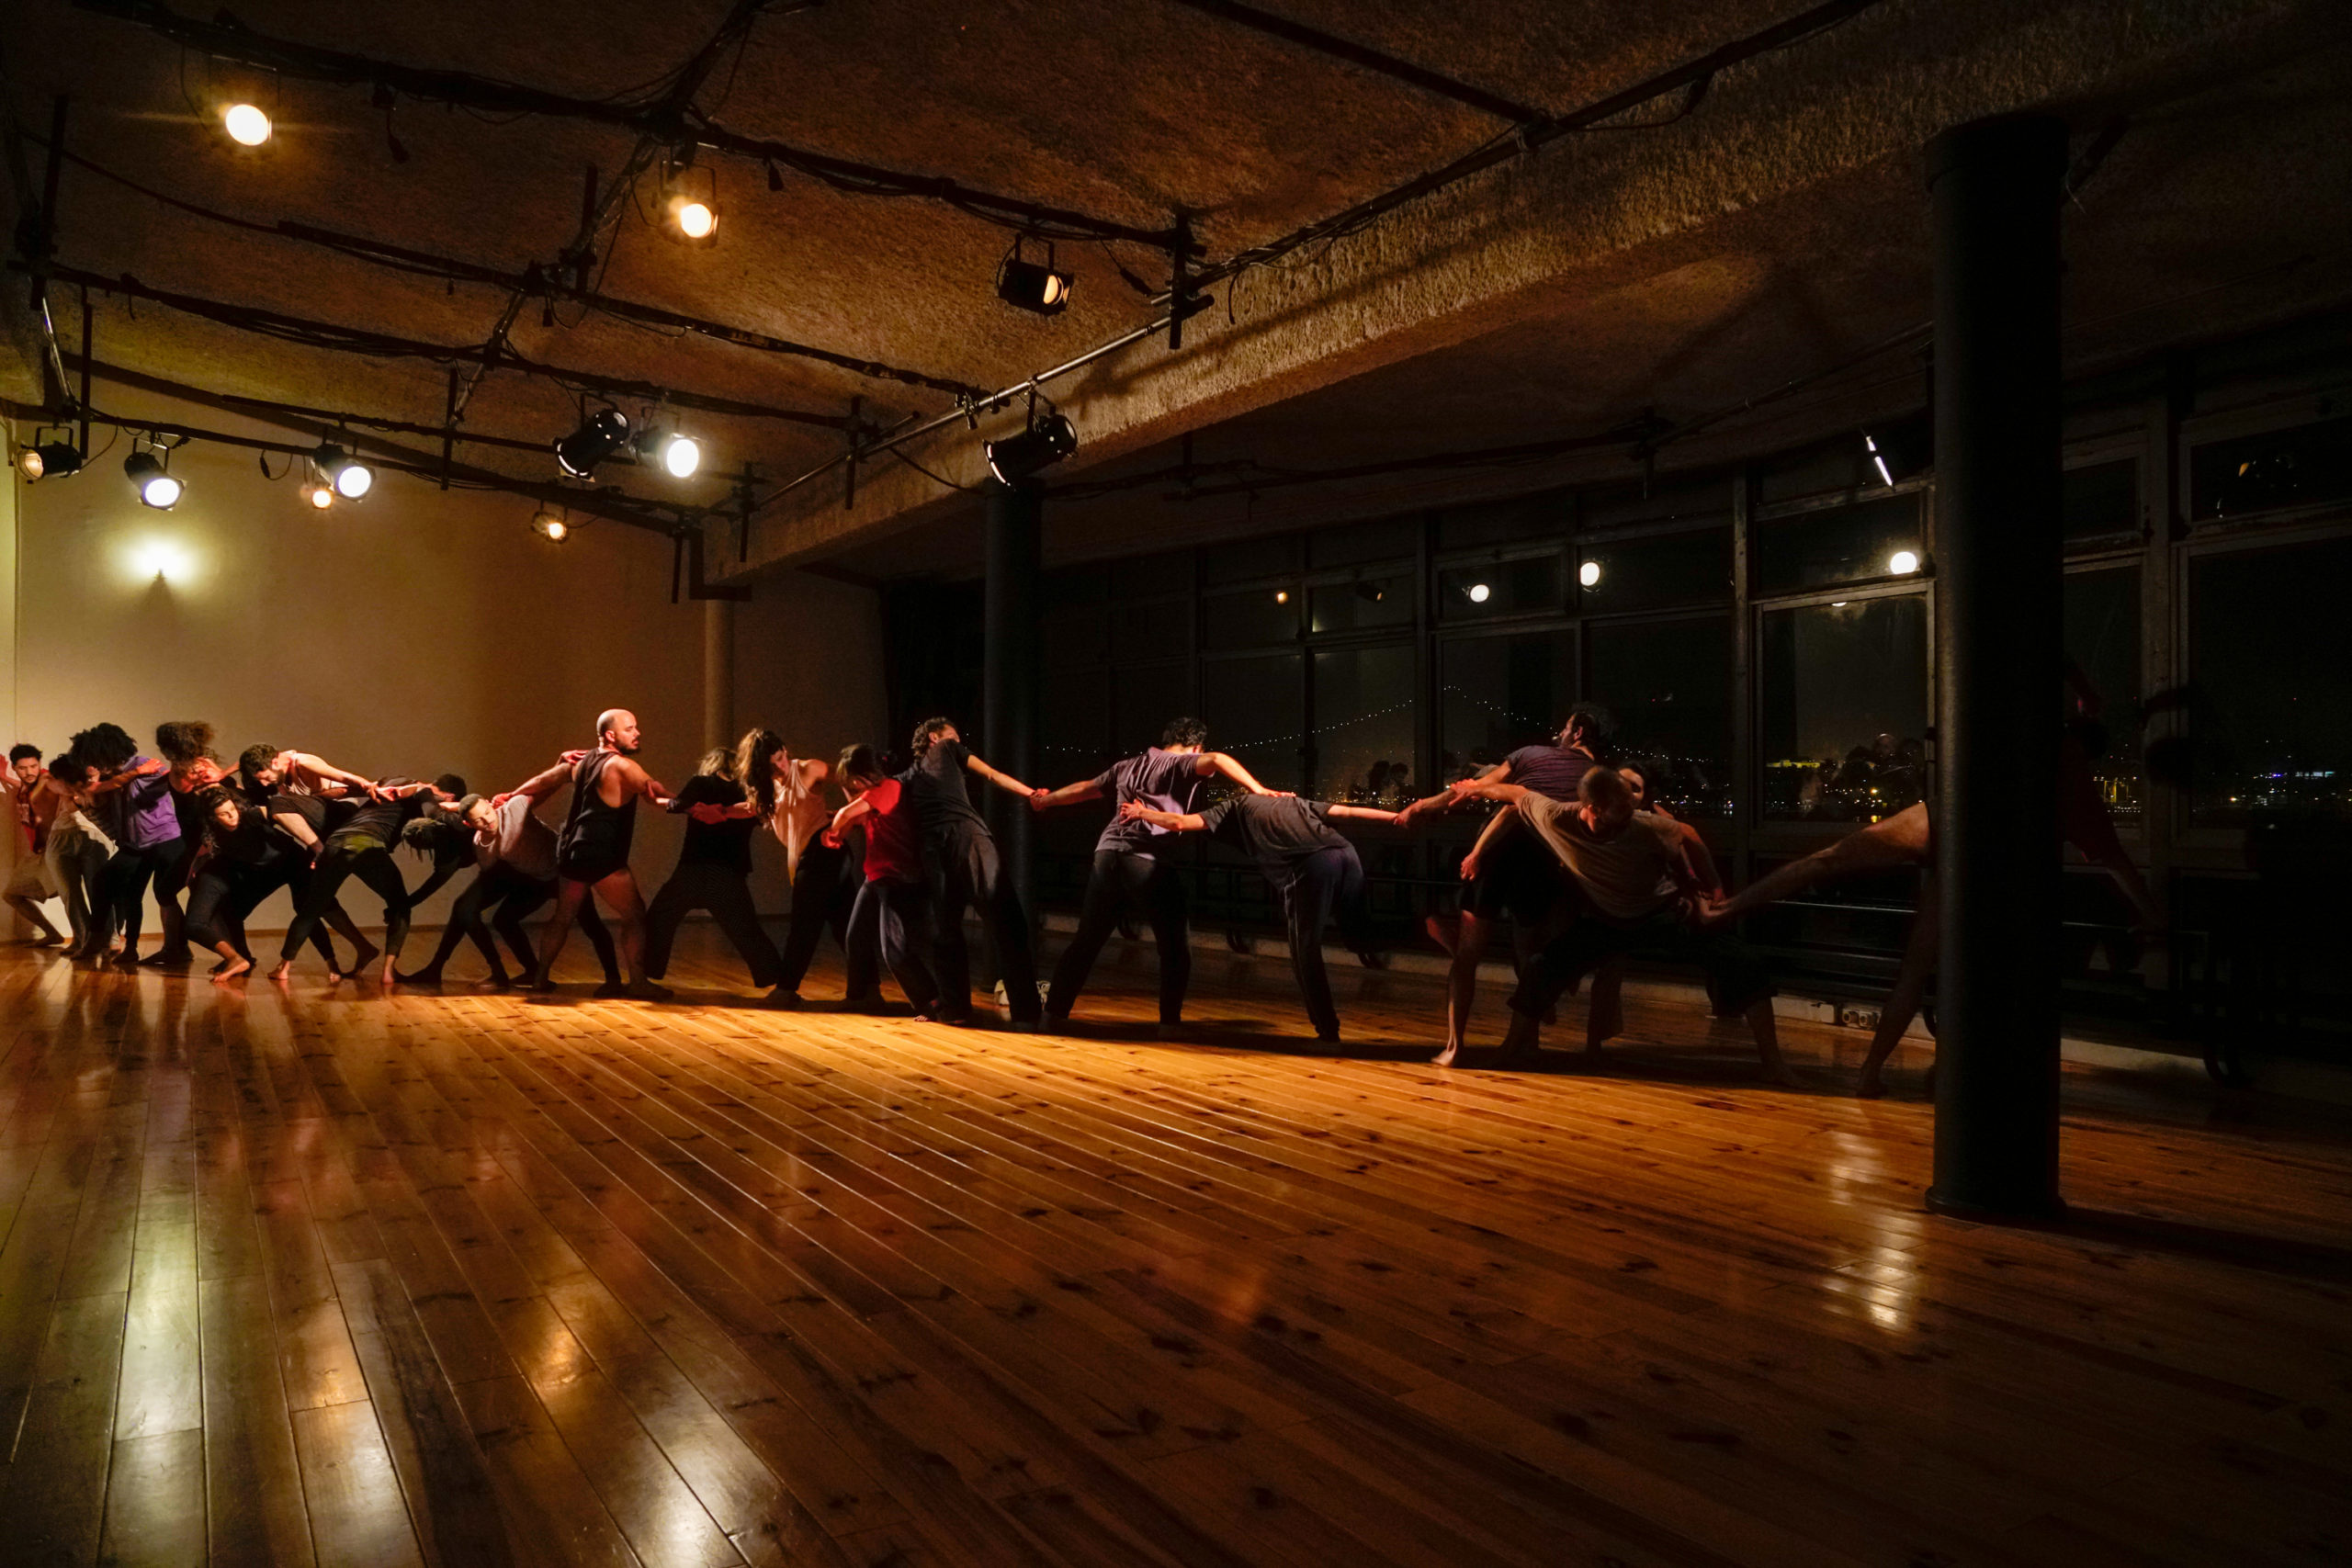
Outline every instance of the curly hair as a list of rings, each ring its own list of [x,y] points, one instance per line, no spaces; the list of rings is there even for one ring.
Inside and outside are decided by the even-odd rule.
[[[944,716],[934,716],[922,721],[915,727],[910,742],[910,756],[918,762],[923,758],[940,735],[948,728],[954,728],[952,721]]]
[[[197,761],[213,758],[214,727],[205,720],[168,721],[158,726],[154,738],[158,754],[175,768],[184,768]]]
[[[131,736],[119,726],[109,723],[99,723],[74,735],[71,744],[72,754],[89,765],[96,767],[102,772],[110,772],[126,764],[138,755],[138,747]]]

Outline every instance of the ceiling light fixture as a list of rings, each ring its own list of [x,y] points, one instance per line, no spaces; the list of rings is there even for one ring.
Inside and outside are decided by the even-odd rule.
[[[175,506],[185,491],[182,481],[169,474],[166,468],[167,450],[159,448],[135,450],[124,462],[124,473],[132,484],[142,504],[156,510],[169,510]]]
[[[561,544],[572,531],[566,516],[556,511],[543,507],[531,518],[530,526],[532,531],[552,543]]]
[[[322,445],[312,456],[311,462],[322,484],[331,486],[334,494],[354,501],[362,499],[373,486],[373,469],[353,456],[345,446],[330,442]]]
[[[1027,429],[1015,435],[984,444],[984,452],[990,470],[1002,484],[1017,486],[1041,470],[1066,458],[1077,449],[1078,440],[1069,419],[1057,412],[1049,412],[1042,419],[1034,418]]]
[[[616,409],[607,407],[588,417],[579,429],[555,442],[553,449],[562,471],[569,476],[583,479],[591,477],[596,466],[628,445],[632,428],[628,417]]]
[[[70,441],[42,441],[41,436],[50,433],[50,426],[36,429],[34,442],[20,448],[16,458],[16,466],[27,482],[36,482],[46,478],[65,478],[78,472],[85,462],[85,454]]]
[[[1589,589],[1597,586],[1602,576],[1601,563],[1589,559],[1581,563],[1578,570],[1578,581],[1583,587]]]
[[[1488,584],[1482,582],[1471,584],[1467,591],[1467,596],[1473,604],[1486,604],[1491,596],[1491,589]]]
[[[256,147],[267,142],[273,132],[272,121],[266,113],[254,104],[240,102],[228,107],[222,117],[224,127],[231,139],[241,146]]]
[[[1053,247],[1048,242],[1044,264],[1029,261],[1023,255],[1023,238],[1016,236],[1012,248],[1001,265],[995,288],[1000,299],[1025,311],[1045,316],[1059,315],[1067,307],[1074,280],[1073,275],[1057,269]]]
[[[647,430],[639,436],[635,452],[639,461],[656,463],[673,479],[687,479],[698,471],[703,455],[700,440],[675,430],[662,432]]]
[[[311,483],[302,487],[302,492],[305,500],[314,510],[324,511],[331,509],[335,502],[335,491],[329,483]]]
[[[1894,551],[1888,559],[1887,570],[1891,574],[1905,575],[1915,573],[1920,570],[1920,558],[1916,552],[1906,549]]]
[[[697,170],[693,164],[694,146],[690,143],[673,153],[662,178],[664,193],[663,207],[672,237],[687,243],[704,245],[715,243],[719,217],[715,168],[707,165]]]

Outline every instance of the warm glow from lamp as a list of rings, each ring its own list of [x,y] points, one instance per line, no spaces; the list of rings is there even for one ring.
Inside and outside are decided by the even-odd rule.
[[[685,201],[677,209],[677,221],[681,231],[686,238],[697,240],[707,238],[716,231],[716,214],[711,207],[700,201]]]
[[[1897,550],[1888,559],[1888,570],[1891,574],[1901,575],[1915,573],[1919,570],[1920,560],[1917,553],[1909,550]]]
[[[124,558],[127,573],[134,582],[148,583],[158,581],[185,584],[193,574],[197,559],[186,547],[174,539],[163,536],[146,536],[130,542]]]
[[[1596,587],[1600,580],[1602,573],[1601,564],[1594,560],[1586,560],[1579,566],[1578,578],[1580,584],[1587,588]]]
[[[1481,582],[1471,585],[1467,591],[1467,596],[1473,604],[1483,604],[1487,602],[1491,595],[1491,590],[1488,584]]]
[[[258,146],[267,141],[272,134],[272,121],[264,111],[252,104],[239,103],[227,107],[223,115],[224,126],[231,139],[241,145],[250,147]]]

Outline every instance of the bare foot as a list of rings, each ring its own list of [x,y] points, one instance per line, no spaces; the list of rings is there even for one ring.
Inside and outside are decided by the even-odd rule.
[[[379,987],[386,991],[395,989],[398,979],[393,962],[388,958],[382,967],[379,979]]]
[[[1430,1065],[1442,1067],[1452,1067],[1459,1057],[1461,1046],[1458,1041],[1449,1041],[1438,1055],[1431,1058]]]
[[[249,961],[240,958],[226,963],[215,968],[211,977],[214,984],[223,984],[247,974],[254,967]]]
[[[271,981],[284,983],[288,977],[292,965],[292,960],[284,960],[271,969],[267,976]]]

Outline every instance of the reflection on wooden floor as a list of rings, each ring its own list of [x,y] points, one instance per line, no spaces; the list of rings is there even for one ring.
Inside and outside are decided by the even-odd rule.
[[[1357,974],[1351,1059],[1309,1056],[1282,966],[1202,964],[1199,1042],[1155,1043],[1144,974],[1111,976],[1082,1038],[942,1030],[860,1016],[345,988],[81,974],[14,948],[0,957],[0,1562],[24,1563],[1646,1564],[2309,1563],[2352,1556],[2352,1138],[2313,1113],[2216,1112],[2201,1095],[2070,1074],[2067,1195],[2095,1216],[2075,1234],[1985,1230],[1922,1213],[1929,1116],[1917,1100],[1853,1101],[1826,1031],[1787,1031],[1820,1092],[1758,1089],[1740,1038],[1692,1015],[1630,1006],[1636,1043],[1607,1075],[1444,1073],[1421,1065],[1438,1000],[1432,981]],[[702,945],[672,978],[718,993],[741,982]]]

